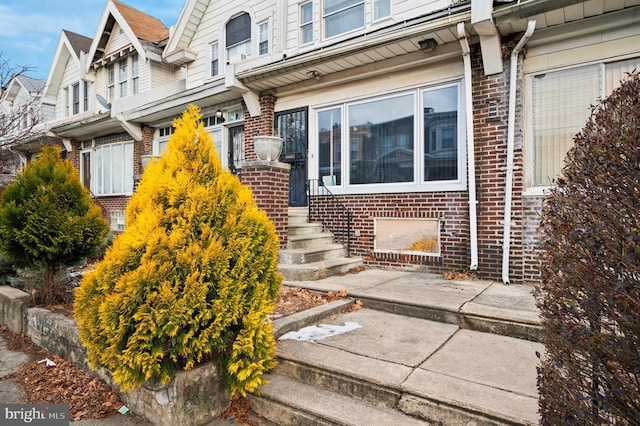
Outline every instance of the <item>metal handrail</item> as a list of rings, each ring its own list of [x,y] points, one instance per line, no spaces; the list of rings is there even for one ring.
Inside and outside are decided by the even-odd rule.
[[[333,234],[335,239],[343,245],[347,252],[347,256],[351,257],[351,233],[353,213],[318,179],[311,179],[308,181],[309,197],[309,222],[318,222],[322,224],[324,228]]]

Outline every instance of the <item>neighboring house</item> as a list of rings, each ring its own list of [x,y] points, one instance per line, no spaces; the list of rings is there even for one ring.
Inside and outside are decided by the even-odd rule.
[[[42,145],[50,142],[46,136],[41,123],[50,120],[53,116],[50,111],[43,105],[41,97],[45,81],[19,74],[12,77],[6,86],[2,88],[0,96],[0,191],[14,179],[16,173],[20,171],[24,166],[39,150]]]
[[[81,68],[57,79],[56,120],[49,130],[64,139],[85,183],[107,210],[114,230],[122,229],[124,209],[147,156],[161,154],[172,132],[171,121],[191,103],[201,106],[205,128],[211,133],[223,163],[256,189],[261,182],[266,189],[254,192],[274,220],[284,242],[287,233],[281,218],[287,206],[307,206],[309,185],[323,184],[353,212],[352,253],[373,266],[412,266],[437,270],[476,270],[481,277],[514,282],[537,280],[538,220],[545,191],[560,172],[564,155],[589,115],[589,107],[610,92],[627,72],[640,67],[640,0],[527,0],[511,1],[394,0],[222,1],[188,0],[170,34],[160,22],[115,0],[108,1],[87,54],[77,55]],[[274,132],[285,139],[280,162],[267,165],[255,160],[252,138]],[[79,82],[79,99],[89,92],[88,107],[76,106],[74,86]],[[282,197],[268,190],[282,185],[289,192]]]

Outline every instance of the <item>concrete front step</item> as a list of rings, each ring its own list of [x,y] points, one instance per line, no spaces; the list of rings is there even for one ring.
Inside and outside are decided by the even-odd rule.
[[[334,239],[333,235],[329,233],[324,232],[322,233],[312,233],[300,235],[292,235],[288,237],[287,247],[293,249],[300,248],[315,247],[319,247],[334,243]]]
[[[264,417],[282,426],[362,426],[385,425],[426,426],[428,423],[392,410],[378,408],[349,397],[314,387],[280,375],[266,375],[270,383],[261,388],[261,397],[250,396],[252,407]]]
[[[268,419],[282,425],[421,424],[464,425],[534,425],[538,423],[536,378],[537,352],[545,353],[541,344],[521,339],[462,329],[457,325],[371,310],[366,307],[357,311],[333,316],[322,323],[340,325],[351,322],[361,326],[343,334],[339,334],[314,342],[278,340],[279,364],[270,376],[271,384],[261,388],[262,396],[252,399],[252,406]],[[350,418],[352,412],[357,414],[357,421]]]
[[[292,281],[301,281],[316,280],[345,273],[353,269],[363,265],[363,259],[355,257],[340,257],[338,258],[324,260],[302,264],[289,264],[279,263],[278,268],[279,272],[283,274],[285,280]]]
[[[339,244],[329,244],[325,246],[293,249],[284,249],[279,251],[279,263],[284,264],[302,264],[315,262],[342,257],[345,255],[345,250],[343,245]]]
[[[322,228],[322,224],[318,223],[309,223],[306,222],[298,224],[293,224],[289,223],[288,228],[288,235],[291,236],[295,235],[314,234],[319,234],[323,232]]]

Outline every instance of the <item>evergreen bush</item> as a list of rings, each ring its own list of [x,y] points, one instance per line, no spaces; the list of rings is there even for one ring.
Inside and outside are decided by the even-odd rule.
[[[78,172],[70,161],[61,159],[59,148],[48,146],[42,149],[37,159],[29,163],[10,185],[4,190],[0,203],[0,251],[17,266],[30,267],[35,269],[42,268],[42,284],[39,294],[45,303],[53,303],[63,295],[56,274],[62,266],[71,265],[96,253],[104,242],[109,230],[108,225],[102,216],[100,208],[94,204],[89,192],[81,183]]]
[[[190,106],[181,118],[174,120],[175,131],[162,158],[150,163],[129,203],[126,214],[126,230],[117,237],[93,273],[86,276],[76,294],[74,310],[82,340],[88,351],[88,360],[93,367],[105,367],[112,371],[115,382],[124,390],[137,386],[150,379],[168,382],[179,369],[189,369],[202,362],[212,359],[216,362],[230,392],[254,392],[263,381],[262,374],[275,365],[275,338],[267,315],[273,310],[282,279],[277,270],[278,239],[273,225],[264,212],[258,209],[250,189],[242,184],[238,178],[222,167],[209,133],[204,130],[198,107]]]
[[[615,92],[594,109],[586,127],[574,138],[575,144],[568,154],[566,164],[544,207],[542,220],[543,252],[541,267],[542,282],[537,297],[543,323],[542,342],[547,346],[538,377],[540,393],[540,412],[545,425],[571,424],[576,425],[599,425],[603,424],[640,425],[640,75],[630,76]]]

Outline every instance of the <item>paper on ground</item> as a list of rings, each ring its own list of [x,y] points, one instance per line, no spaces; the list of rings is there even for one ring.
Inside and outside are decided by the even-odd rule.
[[[297,331],[289,332],[281,336],[278,340],[283,340],[287,339],[291,340],[313,342],[313,341],[322,340],[328,337],[343,334],[362,327],[361,325],[355,322],[345,322],[345,325],[335,325],[323,324],[305,327]]]

